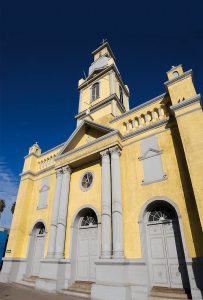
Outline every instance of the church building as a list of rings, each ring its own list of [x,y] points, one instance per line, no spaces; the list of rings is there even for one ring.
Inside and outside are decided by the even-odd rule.
[[[79,99],[79,107],[76,117],[77,125],[75,130],[67,141],[43,153],[37,143],[30,147],[29,152],[25,157],[12,225],[0,277],[0,282],[14,282],[33,286],[37,289],[100,300],[191,299],[203,299],[203,118],[200,94],[197,94],[194,86],[192,70],[184,71],[182,65],[174,66],[167,72],[167,80],[163,83],[165,92],[134,108],[129,108],[130,90],[123,80],[116,64],[116,59],[108,42],[104,41],[97,49],[92,52],[93,61],[89,68],[88,76],[78,81]]]

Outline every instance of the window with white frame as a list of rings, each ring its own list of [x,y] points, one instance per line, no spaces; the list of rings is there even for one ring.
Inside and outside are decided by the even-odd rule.
[[[97,82],[93,84],[91,90],[91,99],[92,101],[97,99],[98,97],[99,99],[99,82]]]
[[[50,188],[49,185],[49,177],[45,177],[43,178],[42,178],[39,191],[39,196],[38,207],[36,208],[40,209],[45,208],[47,207],[48,193]]]
[[[151,136],[147,138],[146,138],[141,141],[141,155],[139,158],[140,161],[142,161],[143,167],[143,178],[142,183],[145,184],[151,183],[162,180],[166,179],[167,177],[163,170],[162,160],[161,155],[162,157],[162,150],[160,150],[156,136]]]

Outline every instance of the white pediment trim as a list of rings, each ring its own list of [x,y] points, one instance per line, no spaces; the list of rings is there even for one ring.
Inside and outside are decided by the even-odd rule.
[[[139,160],[143,160],[154,156],[162,154],[163,151],[161,150],[156,149],[152,148],[149,148],[143,155],[139,157]]]
[[[40,188],[39,193],[41,193],[47,191],[51,188],[48,187],[50,186],[44,185]]]
[[[116,134],[118,131],[112,128],[87,120],[85,120],[80,123],[80,124],[75,130],[70,137],[65,143],[61,150],[60,151],[57,156],[57,159],[65,153],[67,148],[73,140],[76,137],[80,130],[82,130],[83,127],[88,126],[103,133],[104,135],[115,132]]]

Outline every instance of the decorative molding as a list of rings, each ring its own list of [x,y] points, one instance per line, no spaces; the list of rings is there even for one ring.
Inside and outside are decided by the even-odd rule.
[[[140,212],[138,220],[138,223],[140,223],[144,222],[145,215],[147,211],[147,209],[149,206],[151,204],[156,201],[163,201],[163,203],[165,202],[169,203],[172,207],[174,207],[175,210],[179,219],[181,218],[181,216],[179,210],[179,209],[176,203],[167,197],[165,196],[155,196],[149,199],[150,200],[145,201],[143,206]]]
[[[145,183],[144,179],[141,184],[141,185],[145,186],[143,185],[147,185],[160,182],[167,180],[168,178],[166,174],[164,174],[163,178],[155,180],[150,181],[146,181]]]
[[[106,140],[104,139],[109,139],[111,137],[115,135],[119,135],[117,136],[121,137],[118,131],[114,130],[116,131],[113,131],[93,141],[87,144],[83,145],[82,146],[72,150],[57,157],[55,160],[60,160],[60,159],[76,153],[81,150],[88,148],[91,146],[96,144],[100,142]]]
[[[41,193],[47,191],[51,188],[50,187],[46,185],[44,185],[40,188],[39,193]]]
[[[146,126],[136,130],[127,134],[122,137],[122,141],[123,139],[124,141],[132,137],[143,133],[149,130],[159,127],[168,123],[169,119],[169,117],[165,117],[167,118],[161,120],[157,122]]]
[[[85,170],[85,172],[83,172],[83,173],[80,177],[79,183],[80,189],[84,192],[85,192],[89,191],[92,187],[94,182],[95,176],[94,172],[91,170]],[[92,177],[92,181],[89,187],[86,188],[82,186],[82,180],[85,174],[86,175],[87,173],[91,173]]]
[[[116,117],[112,120],[110,120],[110,123],[113,123],[127,116],[136,111],[138,111],[143,108],[155,102],[164,98],[164,95],[165,97],[167,93],[164,93],[152,99],[147,101],[142,104],[141,104],[130,110],[117,117]]]
[[[2,260],[5,261],[10,262],[8,261],[15,262],[26,262],[29,260],[26,258],[19,258],[7,257],[3,257]]]
[[[67,165],[62,168],[63,170],[63,174],[67,173],[71,174],[72,173],[72,169],[68,166],[70,165]]]
[[[201,94],[198,94],[188,99],[182,101],[170,107],[171,110],[175,112],[176,111],[182,108],[186,107],[190,105],[198,102],[200,103],[201,99]]]
[[[102,157],[109,156],[109,150],[107,149],[105,150],[100,152],[100,154]]]
[[[116,59],[110,46],[108,42],[107,41],[101,45],[96,49],[93,51],[92,50],[92,55],[94,55],[100,51],[104,48],[107,47],[108,50],[110,54],[114,60]]]
[[[167,87],[176,82],[181,81],[181,80],[190,76],[192,76],[192,69],[189,70],[178,76],[173,78],[172,79],[165,82],[164,85]]]
[[[31,153],[27,155],[23,158],[26,159],[31,156],[33,156],[37,158],[41,157],[41,155],[37,155],[36,153]]]
[[[107,73],[111,70],[114,70],[115,74],[116,72],[117,77],[119,80],[127,96],[129,97],[130,94],[126,87],[122,81],[121,77],[116,66],[113,64],[112,64],[106,68],[102,71],[98,73],[99,74],[92,78],[91,77],[88,81],[88,79],[81,84],[78,88],[79,90],[84,87],[96,80],[103,75]]]
[[[93,106],[89,107],[90,111],[90,113],[92,113],[99,110],[100,109],[108,104],[110,101],[115,100],[119,106],[121,110],[121,111],[125,112],[126,110],[124,106],[120,101],[116,93],[112,94],[106,98],[102,100],[98,103],[94,104]],[[75,117],[77,119],[83,117],[87,116],[86,115],[86,110],[81,111],[83,112],[78,113]]]
[[[44,152],[40,155],[40,158],[44,157],[43,156],[48,154],[48,153],[53,151],[63,146],[65,142],[64,142],[60,144],[59,145],[54,147],[55,148],[51,148],[51,149]]]
[[[54,169],[54,165],[51,166],[46,168],[42,170],[40,170],[40,171],[35,173],[31,171],[26,171],[19,174],[19,176],[23,177],[24,176],[28,175],[35,176],[41,175],[41,174],[49,171],[53,169]]]
[[[98,265],[146,265],[146,261],[142,258],[128,259],[124,258],[118,259],[120,258],[106,259],[100,258],[96,260],[95,259],[95,264]]]
[[[110,152],[111,156],[114,154],[116,154],[121,155],[121,151],[122,149],[116,145],[116,146],[113,147],[109,149],[109,154]]]
[[[98,130],[102,130],[108,132],[113,132],[118,131],[112,128],[96,123],[88,120],[85,120],[80,123],[80,124],[74,131],[68,139],[64,144],[63,148],[61,150],[55,159],[56,161],[60,155],[61,156],[64,151],[74,138],[83,126],[88,125],[93,128]],[[93,142],[90,142],[85,145],[89,145]],[[75,150],[74,148],[72,151]]]
[[[202,108],[200,107],[193,109],[184,113],[177,115],[176,118],[177,119],[181,117],[196,111],[199,110],[203,111],[202,110]]]
[[[159,150],[151,148],[149,148],[145,153],[145,154],[137,158],[140,160],[140,161],[145,159],[149,159],[147,158],[153,157],[159,155],[163,153],[163,150]],[[148,156],[148,153],[151,153],[149,152],[154,153]]]

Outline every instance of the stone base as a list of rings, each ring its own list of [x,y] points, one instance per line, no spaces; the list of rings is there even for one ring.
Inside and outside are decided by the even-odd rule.
[[[191,291],[192,299],[195,300],[203,300],[203,257],[201,257],[197,258],[187,259],[186,264],[187,262],[187,267],[189,278]]]
[[[143,259],[125,260],[127,259],[100,259],[96,261],[96,283],[92,285],[91,295],[92,299],[99,300],[113,300],[117,299],[126,300],[143,300],[147,299],[148,291],[147,284],[148,286],[147,275],[147,270],[145,262]]]
[[[23,259],[7,258],[3,258],[3,265],[2,269],[0,273],[0,282],[5,282],[3,283],[12,282],[21,282],[23,279],[24,275],[26,271],[27,259]]]
[[[146,300],[149,294],[150,288],[148,278],[149,277],[146,264],[144,259],[121,259],[99,259],[95,261],[96,269],[96,282],[92,286],[91,295],[94,300],[113,300],[117,299],[126,300]],[[46,259],[41,260],[40,272],[33,285],[38,289],[44,290],[49,292],[53,292],[67,290],[74,281],[75,280],[74,269],[72,271],[70,260],[64,259]],[[24,279],[29,278],[29,264],[27,267],[27,259],[5,258],[2,269],[0,273],[0,282],[12,282],[25,283]],[[203,300],[203,258],[186,259],[192,297],[193,300]]]
[[[117,299],[122,300],[131,300],[130,293],[130,289],[129,287],[113,286],[109,285],[93,284],[92,287],[91,294],[91,298],[95,300],[113,300]]]
[[[69,285],[70,271],[70,262],[69,260],[61,259],[43,259],[42,261],[41,259],[41,264],[39,276],[36,280],[35,287],[38,289],[44,290],[50,292],[55,292],[63,289],[67,289]]]

